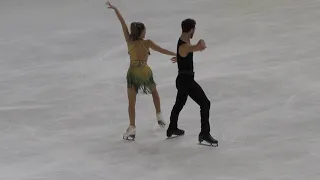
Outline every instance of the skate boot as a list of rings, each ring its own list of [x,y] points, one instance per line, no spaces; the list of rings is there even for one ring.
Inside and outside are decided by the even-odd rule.
[[[173,136],[171,135],[180,136],[181,136],[185,134],[185,131],[177,128],[171,129],[173,128],[168,128],[167,132],[166,133],[167,137],[170,138]]]
[[[127,128],[127,129],[125,133],[123,135],[123,139],[130,140],[134,140],[135,139],[136,131],[136,127],[131,125]],[[129,139],[130,138],[132,139]]]
[[[218,140],[214,139],[210,134],[201,134],[200,132],[198,139],[200,144],[202,144],[202,141],[206,141],[209,145],[214,146],[212,145],[218,146]]]
[[[157,122],[160,127],[164,128],[166,124],[161,113],[162,112],[156,114]]]

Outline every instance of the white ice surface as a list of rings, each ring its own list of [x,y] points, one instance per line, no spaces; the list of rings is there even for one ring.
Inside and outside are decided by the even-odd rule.
[[[320,0],[164,0],[160,1],[140,0],[113,0],[114,4],[118,6],[128,23],[132,21],[143,21],[147,27],[147,36],[165,48],[175,50],[182,20],[189,17],[197,19],[197,29],[193,43],[202,38],[206,40],[209,49],[195,55],[196,79],[206,92],[212,104],[210,121],[213,135],[221,142],[218,149],[197,145],[197,136],[200,130],[199,108],[190,98],[181,114],[179,121],[180,127],[186,130],[186,135],[179,139],[165,140],[165,130],[154,130],[155,114],[151,96],[138,96],[137,107],[137,142],[122,141],[122,134],[128,125],[127,104],[125,77],[129,60],[120,25],[114,13],[105,6],[103,0],[0,0],[0,180],[178,180],[320,180],[320,174],[320,20]],[[149,63],[153,70],[161,98],[163,114],[167,121],[175,99],[175,82],[177,67],[170,62],[170,57],[152,51]]]

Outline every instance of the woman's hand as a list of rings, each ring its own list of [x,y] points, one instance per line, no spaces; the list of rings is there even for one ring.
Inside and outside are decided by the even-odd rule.
[[[114,6],[108,1],[104,4],[108,5],[109,10],[110,9],[113,9],[115,12],[121,24],[123,31],[125,39],[128,43],[129,39],[129,33],[128,28],[124,19],[117,8]]]
[[[106,5],[108,5],[108,8],[111,9],[115,10],[118,9],[114,6],[108,1],[107,0]]]

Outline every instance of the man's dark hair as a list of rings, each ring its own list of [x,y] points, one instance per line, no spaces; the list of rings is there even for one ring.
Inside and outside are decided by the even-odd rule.
[[[188,19],[183,20],[181,24],[182,32],[187,33],[185,32],[189,32],[191,29],[195,28],[196,23],[197,22],[193,19],[188,18]]]

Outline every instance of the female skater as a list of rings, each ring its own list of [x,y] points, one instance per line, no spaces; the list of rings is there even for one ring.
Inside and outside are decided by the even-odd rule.
[[[138,92],[142,92],[144,94],[150,94],[151,92],[156,112],[156,116],[158,124],[162,127],[166,125],[161,113],[160,98],[156,86],[156,84],[153,78],[153,73],[151,69],[147,64],[148,57],[150,54],[149,48],[164,54],[174,56],[171,60],[176,63],[176,53],[162,48],[149,39],[145,40],[146,29],[143,23],[139,22],[135,22],[131,23],[130,28],[130,34],[127,26],[125,21],[117,8],[108,1],[107,4],[109,8],[114,10],[122,26],[122,28],[127,45],[130,58],[130,64],[129,68],[127,72],[127,91],[129,104],[128,109],[130,124],[123,136],[124,139],[128,139],[130,136],[133,140],[136,134],[135,117],[135,112],[136,96]]]

